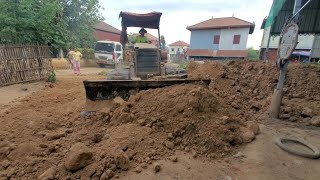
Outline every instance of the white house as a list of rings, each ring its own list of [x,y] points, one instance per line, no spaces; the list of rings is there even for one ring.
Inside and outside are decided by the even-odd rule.
[[[189,44],[183,41],[178,41],[168,45],[169,47],[169,55],[170,59],[178,58],[182,58],[181,55],[184,56],[186,50],[189,46]]]
[[[194,25],[186,27],[191,31],[190,46],[186,54],[190,58],[220,59],[229,58],[246,58],[248,53],[247,50],[247,43],[248,35],[253,33],[255,26],[255,24],[233,17],[227,17],[223,18],[212,18]]]

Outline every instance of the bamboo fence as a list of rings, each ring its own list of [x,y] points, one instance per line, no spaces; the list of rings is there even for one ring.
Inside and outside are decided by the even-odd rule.
[[[50,48],[49,46],[35,45],[0,45],[0,86],[4,86],[14,84],[26,82],[43,80],[47,78],[50,70],[52,70],[51,55]]]

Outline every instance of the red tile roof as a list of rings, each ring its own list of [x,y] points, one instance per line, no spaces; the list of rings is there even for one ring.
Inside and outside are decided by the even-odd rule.
[[[254,30],[255,24],[242,20],[238,18],[232,17],[226,17],[222,18],[215,18],[209,19],[207,20],[191,26],[188,26],[187,29],[191,31],[192,30],[198,30],[215,29],[234,28],[240,28],[249,27],[250,29],[250,34],[252,34]]]
[[[121,33],[121,31],[114,27],[104,22],[100,22],[98,23],[94,26],[94,30],[95,29],[99,30],[113,33],[118,34],[120,35]]]
[[[158,38],[153,35],[149,33],[146,33],[145,36],[151,41],[158,41]]]
[[[170,46],[189,46],[189,44],[183,41],[179,41],[175,42],[171,44],[168,45]]]
[[[196,56],[213,57],[242,57],[246,58],[248,54],[248,51],[246,50],[214,50],[196,49],[188,49],[186,53],[187,56]]]

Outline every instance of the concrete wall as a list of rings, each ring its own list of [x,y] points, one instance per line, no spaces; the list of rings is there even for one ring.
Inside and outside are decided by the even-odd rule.
[[[219,50],[246,50],[247,41],[249,32],[249,28],[234,28],[230,29],[221,29],[220,39]],[[238,44],[233,44],[234,35],[240,35],[240,43]]]
[[[214,36],[216,35],[220,35],[220,30],[193,30],[191,33],[190,44],[190,48],[193,49],[208,49],[217,50],[219,49],[219,45],[217,44],[213,44]],[[221,36],[220,39],[221,41]]]
[[[297,49],[311,49],[312,47],[313,42],[314,38],[314,35],[299,35],[298,38],[298,42],[299,42],[296,48]],[[263,38],[261,44],[261,48],[266,48],[267,46],[268,39],[269,37],[270,27],[269,27],[265,30],[264,31]],[[272,36],[270,40],[269,48],[278,48],[278,46],[280,38],[279,36]]]
[[[314,46],[312,52],[312,53],[311,57],[314,58],[320,58],[320,35],[318,35],[315,37]]]

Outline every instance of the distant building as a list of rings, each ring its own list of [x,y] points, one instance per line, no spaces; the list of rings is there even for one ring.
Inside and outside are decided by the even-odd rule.
[[[248,35],[254,33],[255,24],[233,17],[227,17],[223,18],[213,18],[188,27],[186,28],[191,31],[190,46],[186,54],[189,58],[198,59],[220,59],[233,58],[242,59],[246,58],[248,54],[247,49],[247,43]]]
[[[279,1],[273,1],[268,18],[265,18],[260,29],[264,29],[263,38],[262,37],[260,56],[261,59],[276,60],[277,58],[277,53],[280,39],[279,36],[282,32],[288,18],[292,16],[293,10],[299,6],[304,7],[297,16],[297,23],[299,27],[298,43],[295,49],[292,54],[292,58],[296,59],[296,57],[302,61],[309,61],[318,62],[320,59],[320,18],[319,14],[320,10],[320,0],[310,1],[306,1],[283,0]],[[267,51],[268,47],[270,49]]]
[[[185,54],[186,51],[189,46],[189,44],[183,41],[178,41],[168,45],[169,47],[169,55],[170,59],[174,59],[176,58],[180,59],[184,58]]]
[[[295,53],[304,52],[304,53],[308,58],[310,55],[310,54],[313,44],[315,37],[315,35],[309,34],[300,34],[302,35],[298,35],[298,43],[294,52]],[[277,53],[279,45],[280,37],[279,35],[273,35],[275,36],[271,36],[270,39],[269,47],[267,55],[268,60],[270,60],[275,61],[277,58]],[[268,44],[268,40],[270,35],[270,30],[271,26],[265,28],[265,24],[266,20],[265,18],[262,24],[261,29],[264,29],[260,49],[260,59],[263,59],[264,54],[266,50]]]
[[[120,42],[120,37],[121,31],[114,27],[104,22],[99,22],[94,26],[94,30],[93,34],[96,40],[107,40]]]

